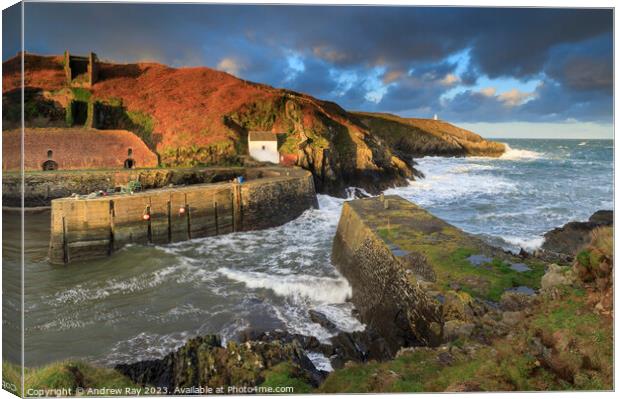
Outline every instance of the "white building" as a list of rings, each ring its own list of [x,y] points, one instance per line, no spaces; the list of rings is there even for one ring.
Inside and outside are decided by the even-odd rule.
[[[278,151],[277,135],[275,133],[269,132],[250,131],[248,137],[248,141],[249,155],[254,159],[261,162],[270,162],[278,165],[280,159]]]

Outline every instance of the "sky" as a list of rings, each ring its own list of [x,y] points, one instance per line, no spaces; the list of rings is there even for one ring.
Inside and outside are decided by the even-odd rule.
[[[42,54],[60,54],[66,49],[77,54],[95,51],[101,59],[120,62],[155,61],[177,67],[206,66],[226,71],[241,78],[307,93],[319,98],[336,102],[346,109],[394,113],[408,117],[439,118],[473,130],[487,137],[613,138],[613,15],[611,9],[493,8],[340,6],[302,6],[167,4],[99,4],[25,3],[25,51]],[[3,61],[19,51],[18,41],[11,34],[12,18],[4,14]]]

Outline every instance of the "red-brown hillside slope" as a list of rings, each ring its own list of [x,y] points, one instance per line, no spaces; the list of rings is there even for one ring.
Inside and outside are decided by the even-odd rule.
[[[313,172],[319,190],[335,193],[350,185],[360,186],[375,192],[394,184],[405,184],[407,178],[412,178],[416,173],[407,161],[408,156],[395,155],[389,144],[389,137],[377,134],[355,115],[347,112],[336,104],[319,100],[307,95],[242,80],[226,73],[203,67],[177,69],[154,63],[125,64],[101,63],[99,78],[92,88],[89,101],[100,101],[121,106],[148,131],[149,136],[145,139],[158,153],[162,162],[167,165],[191,165],[230,162],[247,151],[247,131],[252,130],[270,130],[284,133],[281,137],[281,152],[297,155],[297,164]],[[72,91],[65,88],[62,60],[59,56],[45,57],[29,54],[25,58],[26,86],[34,90],[40,90],[42,98],[64,107]],[[3,107],[8,93],[19,88],[19,57],[4,62]],[[131,129],[125,124],[108,127]]]

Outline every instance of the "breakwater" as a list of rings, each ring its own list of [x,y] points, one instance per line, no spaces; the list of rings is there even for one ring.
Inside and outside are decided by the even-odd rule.
[[[332,260],[337,269],[347,278],[352,288],[352,301],[359,312],[360,320],[383,336],[393,355],[401,347],[422,345],[434,346],[451,339],[456,330],[471,333],[474,327],[469,308],[491,302],[498,302],[504,293],[513,291],[530,292],[537,288],[544,269],[542,261],[520,259],[491,246],[434,216],[420,207],[398,196],[390,195],[383,198],[379,197],[349,201],[344,204],[333,244]]]
[[[139,181],[144,189],[164,188],[171,184],[176,186],[181,185],[222,182],[231,180],[238,176],[243,176],[247,179],[253,179],[260,169],[240,167],[206,167],[204,168],[155,168],[133,169],[112,169],[68,171],[27,171],[24,175],[24,203],[26,207],[50,206],[53,199],[68,197],[74,193],[83,195],[124,185],[131,181]],[[5,172],[3,174],[2,190],[3,206],[14,207],[21,207],[21,176],[19,172]]]
[[[107,256],[127,244],[162,244],[241,231],[263,229],[280,225],[297,217],[307,209],[318,206],[311,173],[297,168],[259,168],[244,171],[248,180],[243,183],[226,182],[156,189],[134,194],[117,195],[87,199],[64,198],[51,201],[51,231],[49,257],[51,263],[65,263]]]
[[[406,253],[387,240],[386,234],[391,234],[398,226],[397,217],[410,219],[406,222],[416,223],[416,215],[411,212],[416,206],[400,197],[390,196],[384,202],[378,197],[345,202],[343,208],[333,245],[332,255],[333,263],[351,284],[353,291],[352,301],[360,313],[360,320],[374,329],[385,339],[393,355],[402,347],[417,345],[437,345],[441,340],[443,322],[440,304],[422,289],[401,259]],[[387,209],[385,204],[392,204]]]

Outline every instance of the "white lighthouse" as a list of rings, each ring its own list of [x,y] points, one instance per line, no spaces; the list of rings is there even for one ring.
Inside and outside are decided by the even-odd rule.
[[[435,113],[433,118],[436,122],[438,119],[438,115],[436,114]]]

